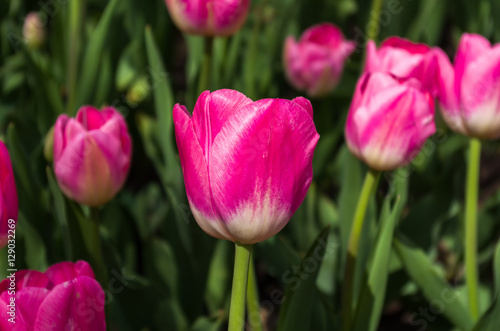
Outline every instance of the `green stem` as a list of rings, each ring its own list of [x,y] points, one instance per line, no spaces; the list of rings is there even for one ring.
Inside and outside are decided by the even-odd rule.
[[[253,253],[250,258],[248,278],[247,293],[247,305],[249,324],[251,331],[263,331],[263,329],[260,317],[260,310],[258,290],[258,286],[253,258]]]
[[[348,251],[344,273],[343,283],[344,288],[342,296],[342,309],[343,307],[342,320],[343,330],[350,330],[351,316],[353,309],[353,303],[352,299],[353,295],[353,284],[357,255],[366,212],[369,201],[377,185],[380,173],[371,169],[367,172],[358,202],[355,213],[348,244]]]
[[[198,83],[198,96],[206,90],[211,90],[211,73],[212,61],[213,41],[213,37],[205,37],[204,42],[204,53],[202,63],[201,71]]]
[[[373,0],[372,5],[372,7],[369,15],[370,15],[368,27],[368,39],[376,41],[376,39],[380,31],[380,22],[379,24],[380,18],[380,13],[382,8],[383,2],[383,0]],[[373,26],[376,26],[376,29],[373,28]]]
[[[252,247],[251,245],[244,245],[239,243],[235,243],[235,259],[230,307],[229,318],[229,324],[228,331],[241,331],[244,329],[245,319],[245,303],[249,264]]]
[[[67,113],[71,115],[74,113],[75,109],[76,89],[78,73],[79,56],[80,46],[80,41],[85,5],[85,0],[74,0],[69,3],[69,22],[68,45],[67,76],[67,93],[68,97],[67,102]]]
[[[104,289],[107,289],[107,279],[103,261],[102,254],[100,235],[99,229],[100,217],[100,213],[98,208],[91,208],[90,222],[92,231],[89,231],[86,240],[87,244],[87,248],[90,252],[91,256],[93,260],[93,264],[95,274],[98,281]]]
[[[465,218],[465,261],[466,283],[469,301],[469,309],[473,320],[477,320],[479,316],[478,303],[478,277],[477,254],[477,215],[478,193],[480,165],[481,143],[479,139],[475,138],[471,138],[470,142],[469,159],[467,174]]]

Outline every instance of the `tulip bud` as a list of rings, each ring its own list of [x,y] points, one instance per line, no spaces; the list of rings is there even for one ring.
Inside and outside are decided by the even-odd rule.
[[[142,77],[144,78],[139,79],[135,82],[134,83],[127,93],[126,98],[127,103],[132,106],[136,106],[150,95],[151,87],[146,77]]]
[[[384,72],[392,75],[400,79],[405,79],[416,78],[422,85],[423,89],[428,91],[435,95],[438,88],[437,84],[438,68],[437,52],[439,52],[439,48],[431,48],[427,45],[414,43],[408,40],[397,37],[390,37],[382,43],[378,50],[374,41],[370,40],[367,45],[367,54],[364,72],[368,73],[379,72]]]
[[[304,199],[312,180],[312,156],[319,137],[312,120],[312,107],[308,99],[298,98],[293,100],[275,99],[265,99],[254,102],[239,92],[232,90],[219,90],[212,93],[206,91],[199,96],[192,117],[184,106],[175,105],[173,113],[176,137],[188,200],[195,219],[204,232],[215,237],[245,244],[251,244],[262,241],[278,233],[287,223]]]
[[[38,48],[44,44],[45,38],[45,29],[44,24],[41,19],[38,13],[32,12],[26,16],[23,28],[23,37],[28,47],[34,49]]]
[[[18,211],[18,200],[13,171],[9,154],[6,147],[2,141],[0,141],[0,248],[4,247],[7,243],[8,235],[8,230],[13,229],[17,221]]]
[[[422,90],[420,83],[415,78],[402,82],[385,73],[365,73],[358,82],[347,119],[345,134],[347,144],[351,152],[357,157],[366,163],[373,169],[381,171],[392,170],[407,164],[416,156],[423,146],[427,138],[435,132],[433,99],[428,92]]]
[[[192,34],[210,36],[226,36],[234,34],[245,22],[249,10],[250,0],[165,0],[171,17],[179,29],[187,33]]]
[[[334,90],[340,80],[346,60],[355,49],[355,43],[352,41],[345,41],[343,35],[339,28],[332,24],[328,23],[324,23],[312,27],[306,30],[298,42],[291,36],[286,39],[283,56],[286,74],[289,81],[295,88],[302,91],[307,91],[308,96],[315,97],[324,95]]]
[[[472,137],[483,139],[495,139],[500,138],[500,43],[492,46],[487,39],[479,35],[466,33],[461,38],[455,59],[454,68],[444,52],[440,52],[439,61],[440,65],[439,86],[440,87],[438,97],[443,118],[449,127],[456,132]]]
[[[47,162],[52,163],[53,161],[53,155],[54,135],[54,125],[53,125],[46,134],[44,142],[44,148],[43,153],[44,157]]]
[[[66,115],[60,115],[55,125],[54,134],[54,160],[55,174],[60,187],[66,196],[82,204],[90,206],[101,206],[113,198],[123,185],[127,176],[130,166],[132,150],[131,140],[124,117],[115,108],[107,107],[101,111],[89,106],[83,106],[78,112],[76,119],[70,118]]]
[[[16,325],[15,330],[70,330],[93,331],[105,331],[106,327],[104,310],[105,296],[103,289],[95,279],[93,271],[87,262],[77,261],[76,263],[68,262],[62,262],[49,267],[45,273],[33,270],[21,270],[14,273],[12,277],[5,278],[0,284],[0,310],[5,317],[0,319],[0,330],[13,330],[12,325]],[[8,319],[13,315],[8,315],[9,307],[14,298],[16,306],[14,324]],[[15,282],[15,291],[11,291],[11,282]]]

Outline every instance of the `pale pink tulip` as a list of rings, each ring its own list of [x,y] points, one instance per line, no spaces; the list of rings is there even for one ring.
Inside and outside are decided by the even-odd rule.
[[[293,100],[277,99],[265,99],[254,102],[239,92],[232,90],[219,90],[212,93],[206,91],[199,96],[192,115],[183,106],[175,105],[173,113],[176,136],[189,204],[197,222],[204,231],[215,237],[245,244],[251,244],[262,241],[278,233],[286,224],[304,199],[312,180],[312,156],[319,137],[313,122],[311,103],[302,97]]]
[[[366,73],[359,80],[349,112],[346,126],[345,135],[348,147],[352,153],[372,168],[379,171],[392,170],[407,164],[418,154],[427,138],[435,133],[434,112],[434,104],[431,95],[421,88],[420,82],[412,78],[404,82],[398,80],[388,74],[382,73]]]
[[[213,36],[225,36],[233,34],[244,24],[249,10],[250,0],[165,0],[171,17],[179,29],[187,33],[200,35]]]
[[[114,197],[124,184],[130,167],[132,148],[130,136],[123,116],[116,109],[109,107],[101,111],[89,106],[83,106],[78,112],[76,119],[70,118],[66,115],[60,115],[55,125],[54,134],[54,162],[56,178],[62,191],[70,198],[82,204],[90,206],[98,206],[104,204]]]
[[[5,246],[7,243],[9,231],[17,223],[18,209],[18,200],[13,171],[9,154],[6,147],[3,142],[0,141],[0,248]],[[10,234],[14,234],[12,231]]]
[[[492,46],[487,39],[479,35],[466,33],[461,38],[453,66],[447,56],[442,51],[439,56],[440,70],[440,87],[438,97],[443,118],[451,129],[462,134],[483,139],[495,139],[500,138],[500,43]]]
[[[14,273],[0,283],[0,330],[44,331],[48,330],[57,331],[73,330],[88,331],[104,331],[106,328],[104,310],[105,295],[103,290],[95,278],[91,267],[84,261],[73,262],[63,262],[53,265],[44,273],[32,270],[22,270]]]
[[[309,96],[322,96],[334,90],[341,78],[345,62],[355,48],[355,42],[345,40],[340,29],[334,25],[329,23],[324,23],[311,27],[305,31],[297,43],[291,35],[286,39],[283,56],[285,71],[288,79],[295,88],[302,91],[306,91]]]
[[[378,49],[374,41],[370,40],[367,46],[367,56],[364,71],[365,73],[382,72],[390,74],[399,79],[407,79],[414,78],[420,81],[424,89],[432,93],[433,95],[437,93],[438,85],[438,63],[437,54],[440,48],[432,48],[427,45],[415,43],[399,37],[390,37],[384,41]]]

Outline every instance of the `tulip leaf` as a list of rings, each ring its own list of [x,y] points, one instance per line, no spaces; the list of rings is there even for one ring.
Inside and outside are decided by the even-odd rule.
[[[328,237],[330,233],[330,228],[328,225],[318,236],[299,265],[293,267],[293,272],[289,270],[282,276],[285,283],[289,284],[286,290],[285,295],[280,299],[284,301],[280,313],[278,331],[300,331],[310,329],[311,319],[313,311],[313,300],[317,298],[318,294],[316,286],[316,281],[323,259],[329,254],[333,253],[327,243]]]
[[[56,218],[59,224],[59,227],[61,231],[64,248],[65,259],[69,261],[73,260],[72,255],[71,237],[69,232],[65,201],[64,202],[64,197],[58,186],[54,177],[53,172],[50,167],[46,167],[46,171],[49,187],[51,193],[54,201],[55,213]]]
[[[23,233],[25,241],[26,251],[25,261],[28,268],[36,270],[42,270],[46,269],[48,265],[45,246],[39,232],[31,226],[22,213],[20,213],[17,227],[18,233]]]
[[[77,91],[76,105],[70,105],[78,108],[85,104],[91,103],[93,95],[97,88],[97,84],[96,83],[100,81],[99,69],[101,65],[101,61],[106,48],[106,44],[112,34],[112,29],[113,23],[119,13],[118,8],[121,1],[117,0],[111,0],[106,7],[99,22],[92,34],[82,62],[82,69],[80,73],[80,78]],[[69,109],[69,113],[74,113],[77,109]]]
[[[365,331],[366,330],[373,331],[377,330],[383,308],[388,277],[390,270],[390,260],[392,248],[392,240],[396,224],[400,217],[402,209],[402,206],[405,202],[407,187],[407,180],[404,180],[403,186],[393,182],[393,187],[397,187],[386,198],[381,213],[381,223],[375,247],[369,261],[366,280],[361,291],[360,298],[358,299],[356,311],[353,323],[353,330]],[[390,205],[394,195],[396,196],[394,205],[391,210]],[[401,194],[397,191],[402,191]]]
[[[495,331],[500,330],[500,242],[498,242],[495,253],[494,262],[495,289],[495,299],[490,307],[477,323],[472,331]]]
[[[431,263],[425,253],[420,249],[410,245],[395,237],[393,245],[407,273],[418,286],[421,290],[423,294],[431,304],[435,303],[440,308],[439,311],[443,314],[456,326],[463,330],[471,330],[473,324],[472,319],[466,308],[459,299],[457,292],[450,287],[444,278],[435,271]]]
[[[222,318],[212,319],[205,317],[199,317],[194,323],[190,330],[193,331],[217,331],[221,330],[223,320]]]
[[[233,243],[225,240],[218,240],[215,247],[209,269],[207,283],[204,297],[210,313],[214,313],[221,309],[223,309],[228,297],[231,286],[232,275],[231,270],[234,257],[233,250],[234,252]]]

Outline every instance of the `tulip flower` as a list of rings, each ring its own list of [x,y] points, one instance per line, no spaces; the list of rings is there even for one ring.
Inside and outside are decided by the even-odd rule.
[[[13,171],[8,151],[4,143],[0,141],[0,248],[6,245],[8,241],[9,230],[12,229],[12,224],[16,224],[18,213],[18,200]]]
[[[130,166],[132,149],[130,137],[125,120],[118,111],[110,107],[106,108],[101,111],[89,106],[83,106],[78,112],[76,119],[70,118],[66,115],[60,115],[55,125],[54,132],[54,159],[55,173],[59,186],[66,196],[80,203],[93,207],[103,205],[115,196],[125,182]]]
[[[31,12],[26,16],[23,28],[23,37],[28,47],[33,48],[38,48],[44,44],[45,38],[45,25],[42,21],[39,14],[35,12]]]
[[[206,91],[199,96],[192,117],[184,106],[175,105],[173,112],[176,136],[189,204],[197,222],[204,231],[215,237],[245,244],[251,244],[262,241],[278,233],[286,224],[304,199],[312,180],[312,160],[314,149],[319,138],[312,119],[312,107],[308,100],[300,97],[293,100],[275,99],[265,99],[254,102],[239,92],[232,90],[219,90],[212,93]]]
[[[446,55],[441,51],[440,56],[440,89],[438,97],[443,118],[451,129],[466,136],[484,139],[496,139],[500,137],[500,43],[492,46],[487,39],[479,35],[466,33],[461,38],[453,66]]]
[[[406,165],[417,155],[427,138],[435,132],[433,100],[428,92],[423,91],[418,81],[414,79],[402,82],[385,73],[367,74],[362,76],[358,82],[348,116],[345,133],[347,144],[352,153],[367,164],[373,169],[381,171],[390,170]]]
[[[249,10],[250,0],[165,0],[171,17],[179,29],[187,33],[208,36],[226,36],[234,34],[245,22]]]
[[[364,72],[372,73],[375,72],[383,72],[388,73],[400,79],[405,79],[414,78],[419,80],[425,90],[430,91],[433,95],[437,93],[438,83],[438,62],[437,58],[438,48],[431,48],[427,45],[414,43],[408,40],[397,37],[390,37],[382,43],[378,50],[374,41],[370,40],[367,45],[367,54]]]
[[[340,80],[346,60],[355,49],[355,43],[352,41],[346,41],[340,29],[335,25],[328,23],[324,23],[311,27],[305,31],[297,43],[291,35],[286,39],[283,56],[286,75],[291,84],[297,89],[302,91],[306,91],[309,96],[314,97],[325,95],[334,90]]]
[[[47,330],[60,331],[68,330],[97,331],[106,330],[104,310],[104,292],[99,284],[95,279],[91,267],[84,261],[73,262],[62,262],[49,267],[45,273],[32,270],[23,270],[13,273],[0,283],[0,330],[24,330],[43,331]],[[10,302],[15,302],[14,309]]]

